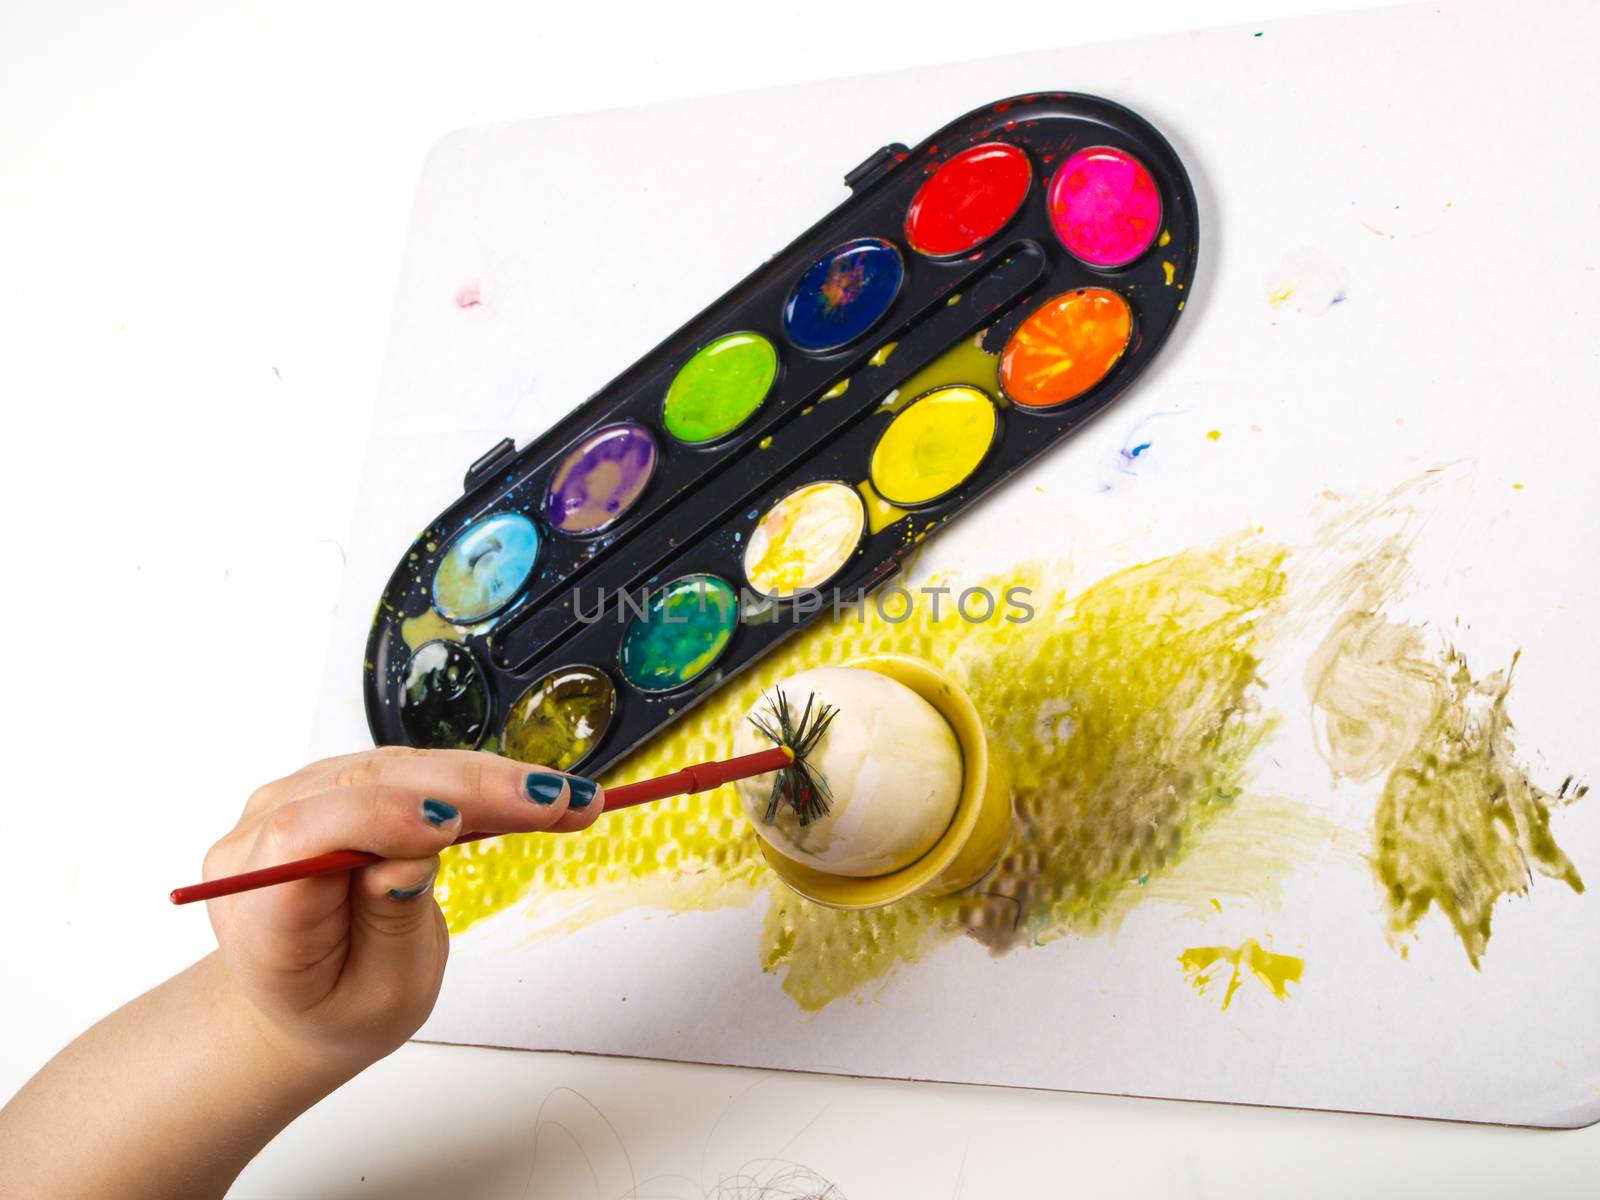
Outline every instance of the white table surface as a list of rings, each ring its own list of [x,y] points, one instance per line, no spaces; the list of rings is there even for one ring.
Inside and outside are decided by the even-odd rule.
[[[554,14],[515,4],[98,4],[63,1],[0,8],[0,395],[7,418],[0,477],[13,553],[1,593],[11,661],[1,832],[10,848],[8,902],[0,922],[0,1095],[8,1095],[80,1028],[207,949],[204,916],[165,904],[254,786],[303,759],[417,169],[436,137],[459,126],[1015,51],[1019,31],[952,3],[871,13],[860,3],[757,12],[755,6],[581,6]],[[1600,1128],[1562,1134],[1271,1110],[772,1074],[664,1064],[413,1045],[366,1074],[293,1125],[242,1177],[236,1196],[747,1196],[725,1181],[742,1173],[781,1196],[812,1195],[783,1163],[806,1163],[850,1198],[1148,1193],[1211,1196],[1591,1194],[1600,1175]],[[1062,45],[1327,9],[1329,4],[1175,0],[1131,6],[1012,4],[1036,45]]]

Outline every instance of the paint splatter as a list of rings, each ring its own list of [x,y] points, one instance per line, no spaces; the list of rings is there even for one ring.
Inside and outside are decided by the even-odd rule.
[[[937,388],[959,383],[973,386],[993,396],[999,395],[999,353],[985,349],[986,328],[947,351],[886,395],[880,406],[889,411],[898,411],[912,401]]]
[[[874,534],[894,523],[910,515],[907,510],[894,506],[879,496],[868,480],[857,483],[857,490],[862,496],[867,518],[869,532]]]
[[[1314,317],[1325,314],[1348,299],[1348,280],[1346,271],[1321,251],[1307,246],[1285,255],[1267,279],[1266,294],[1269,307]]]
[[[1247,972],[1262,983],[1281,1003],[1290,998],[1289,985],[1301,983],[1304,971],[1304,960],[1298,957],[1270,952],[1252,938],[1235,947],[1219,946],[1189,947],[1177,958],[1188,981],[1202,995],[1210,994],[1226,969],[1228,977],[1220,1002],[1221,1012],[1228,1009]]]
[[[1443,695],[1446,681],[1436,662],[1426,654],[1420,629],[1389,621],[1371,612],[1349,612],[1335,623],[1308,661],[1304,680],[1312,708],[1313,732],[1317,749],[1336,779],[1370,780],[1392,767],[1414,745]]]
[[[1372,866],[1386,903],[1391,938],[1411,932],[1434,905],[1449,919],[1474,965],[1487,948],[1493,909],[1502,896],[1527,892],[1534,869],[1582,891],[1581,877],[1549,832],[1552,811],[1587,792],[1568,783],[1552,795],[1535,786],[1516,757],[1507,705],[1510,671],[1474,678],[1461,652],[1416,627],[1387,618],[1383,612],[1412,576],[1408,553],[1424,522],[1420,498],[1448,484],[1471,484],[1470,463],[1452,463],[1423,472],[1369,503],[1350,503],[1329,492],[1326,498],[1339,505],[1307,559],[1313,570],[1295,582],[1301,612],[1316,613],[1326,628],[1304,671],[1316,748],[1336,779],[1384,780],[1370,836]]]
[[[1139,468],[1147,462],[1156,442],[1154,431],[1155,425],[1164,419],[1186,413],[1188,409],[1174,409],[1151,413],[1139,419],[1129,428],[1116,452],[1114,461],[1115,473],[1106,470],[1100,471],[1099,492],[1111,492],[1117,480],[1114,475],[1137,476],[1141,473]]]
[[[480,627],[456,624],[445,619],[435,610],[431,608],[419,615],[402,619],[401,625],[402,638],[407,646],[414,651],[427,642],[437,640],[456,642],[465,642],[468,636]]]
[[[1394,936],[1412,931],[1431,907],[1437,906],[1453,926],[1471,963],[1477,968],[1490,940],[1492,912],[1502,896],[1526,894],[1535,870],[1582,893],[1582,877],[1549,831],[1552,808],[1586,794],[1584,785],[1550,794],[1533,785],[1515,756],[1506,701],[1511,682],[1511,669],[1476,680],[1459,652],[1450,647],[1437,671],[1434,700],[1416,737],[1387,778],[1374,821],[1374,868],[1389,909],[1389,930]]]

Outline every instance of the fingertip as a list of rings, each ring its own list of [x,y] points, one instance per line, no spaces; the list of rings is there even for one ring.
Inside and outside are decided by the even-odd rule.
[[[569,779],[562,774],[542,768],[535,768],[527,773],[522,787],[527,799],[539,806],[552,809],[562,805],[576,808],[577,800],[575,791],[569,787]]]
[[[597,815],[604,808],[604,792],[598,782],[581,776],[567,776],[567,784],[570,793],[569,808],[574,811],[585,812],[593,808],[593,815]]]
[[[441,863],[437,856],[411,860],[388,860],[363,869],[361,873],[361,891],[378,902],[407,905],[432,895]]]
[[[421,801],[420,810],[422,819],[430,826],[452,836],[459,831],[462,823],[461,812],[456,806],[444,801],[433,798],[426,798]]]
[[[431,871],[421,880],[409,885],[390,887],[386,893],[389,899],[398,902],[406,902],[420,898],[425,894],[431,895],[437,876],[437,868]]]

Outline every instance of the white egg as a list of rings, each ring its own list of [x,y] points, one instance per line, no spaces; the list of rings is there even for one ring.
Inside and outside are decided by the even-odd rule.
[[[802,672],[778,684],[796,720],[810,697],[839,711],[806,760],[822,776],[829,791],[829,812],[803,826],[792,806],[781,802],[771,824],[766,819],[774,778],[772,774],[742,780],[735,786],[758,835],[783,855],[830,874],[863,877],[886,874],[908,865],[930,850],[948,828],[956,810],[963,781],[962,751],[950,726],[940,712],[910,688],[882,674],[859,668],[825,667]],[[735,736],[734,754],[750,753],[772,745],[747,719]],[[776,728],[771,688],[752,709],[752,715]]]

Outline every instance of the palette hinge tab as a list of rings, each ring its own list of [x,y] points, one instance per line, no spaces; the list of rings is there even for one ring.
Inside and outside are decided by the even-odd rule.
[[[513,438],[507,437],[502,439],[470,465],[464,477],[463,490],[468,492],[514,457],[516,453],[516,446]]]
[[[860,190],[885,174],[909,153],[907,145],[896,142],[879,148],[844,176],[844,183],[853,192]]]

